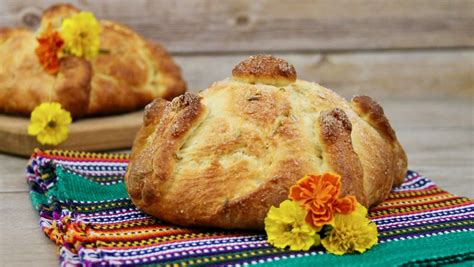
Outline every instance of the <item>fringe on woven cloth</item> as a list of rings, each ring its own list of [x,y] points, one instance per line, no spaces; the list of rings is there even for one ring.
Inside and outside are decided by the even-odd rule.
[[[128,197],[123,181],[128,161],[128,154],[105,154],[56,150],[48,151],[37,150],[31,157],[27,170],[27,177],[32,204],[39,213],[41,229],[60,249],[60,265],[65,266],[151,265],[223,265],[238,266],[246,264],[260,264],[274,266],[312,266],[317,264],[336,265],[367,265],[371,266],[390,265],[427,265],[456,264],[474,266],[474,201],[453,195],[441,189],[428,179],[413,171],[409,171],[402,186],[393,190],[387,200],[370,211],[371,220],[377,224],[380,244],[363,254],[336,256],[325,253],[320,249],[314,249],[307,252],[299,252],[276,249],[266,242],[266,236],[260,232],[192,229],[174,226],[160,221],[145,214],[135,207]]]

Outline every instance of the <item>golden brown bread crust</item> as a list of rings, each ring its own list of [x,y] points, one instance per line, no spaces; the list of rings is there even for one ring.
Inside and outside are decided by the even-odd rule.
[[[388,160],[394,165],[393,170],[395,178],[393,182],[393,186],[398,186],[402,184],[407,168],[407,159],[406,154],[398,141],[395,133],[384,113],[383,108],[371,98],[367,96],[355,96],[351,101],[351,107],[358,115],[366,121],[382,135],[388,140],[394,151],[393,156],[394,157]],[[381,198],[385,199],[386,195]]]
[[[56,29],[60,28],[61,24],[64,19],[73,15],[81,11],[70,4],[66,4],[56,4],[51,6],[45,10],[44,10],[42,15],[41,22],[38,32],[43,32],[48,26],[50,24]]]
[[[286,85],[296,81],[296,73],[294,66],[283,60],[276,58],[271,55],[255,55],[257,56],[252,56],[235,66],[232,72],[234,78],[250,83],[254,83],[258,81],[274,85]]]
[[[360,116],[364,118],[370,125],[376,129],[388,139],[392,141],[396,139],[395,133],[384,114],[383,108],[377,103],[367,96],[354,96],[351,101],[352,109]]]
[[[351,139],[352,125],[349,119],[343,110],[337,108],[327,111],[322,111],[319,119],[317,128],[320,134],[320,141],[323,153],[322,156],[327,165],[334,171],[342,177],[342,192],[345,196],[347,194],[354,195],[361,204],[368,206],[367,198],[365,194],[363,182],[363,169],[358,156],[354,150]]]
[[[153,140],[153,135],[163,114],[164,111],[169,104],[168,102],[160,98],[158,98],[146,106],[144,115],[143,126],[137,134],[134,144],[135,149],[141,153],[132,154],[130,163],[128,167],[129,171],[135,173],[134,179],[127,179],[128,189],[129,194],[135,198],[140,198],[143,189],[144,179],[152,174],[152,159],[149,155],[153,153],[156,147],[150,145]]]
[[[158,97],[169,99],[181,94],[187,89],[181,75],[180,69],[166,51],[158,44],[153,44],[123,25],[109,21],[102,20],[101,48],[108,53],[101,53],[94,59],[89,62],[82,59],[62,59],[69,63],[67,68],[61,68],[57,75],[51,75],[46,72],[39,63],[34,51],[37,45],[34,32],[23,29],[0,29],[0,60],[6,63],[0,66],[0,112],[29,115],[33,108],[43,102],[58,101],[70,111],[74,117],[88,116],[121,113],[139,109]],[[42,32],[50,23],[55,29],[59,28],[63,19],[80,11],[74,7],[66,4],[52,6],[43,13],[41,25],[37,32]],[[63,73],[68,70],[68,74]]]
[[[88,110],[88,106],[91,88],[90,83],[92,75],[92,65],[87,61],[80,58],[68,56],[69,57],[62,58],[60,62],[60,70],[56,78],[54,86],[56,93],[51,100],[61,103],[64,108],[74,114],[86,114]]]
[[[255,58],[238,67],[234,77],[214,84],[198,95],[188,93],[170,102],[159,101],[149,107],[144,119],[144,125],[136,138],[129,167],[125,177],[128,191],[134,203],[146,212],[173,223],[186,226],[200,226],[230,228],[263,229],[263,220],[269,208],[275,206],[288,197],[289,187],[306,174],[319,174],[325,172],[336,172],[342,176],[343,194],[353,194],[365,206],[375,205],[384,199],[395,182],[403,178],[406,171],[406,157],[380,107],[369,97],[355,97],[351,105],[332,91],[316,84],[298,80],[282,85],[288,81],[287,77],[277,76],[270,78],[275,66],[281,65],[281,60],[264,57],[271,62],[249,66]],[[262,66],[270,68],[252,72],[252,82],[242,79],[242,69],[257,70]]]
[[[175,151],[181,147],[185,135],[198,120],[204,116],[206,112],[197,95],[187,93],[174,99],[171,103],[162,101],[152,103],[147,109],[144,121],[145,125],[140,131],[134,145],[136,152],[132,155],[133,161],[127,171],[127,173],[134,173],[133,177],[127,175],[125,180],[128,185],[127,189],[136,205],[140,206],[149,213],[153,213],[157,210],[166,210],[166,207],[151,205],[153,203],[161,203],[156,200],[166,195],[167,188],[173,185],[172,173],[177,159]],[[179,213],[179,210],[168,210],[168,212],[163,214],[163,218],[167,219],[174,214]],[[156,155],[156,157],[150,157],[150,155]],[[176,201],[180,201],[179,197]]]

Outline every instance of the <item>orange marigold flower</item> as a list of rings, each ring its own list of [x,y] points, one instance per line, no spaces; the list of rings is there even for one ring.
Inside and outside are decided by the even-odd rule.
[[[356,204],[356,200],[354,196],[346,196],[339,199],[339,195],[341,188],[341,179],[338,174],[325,173],[322,175],[307,175],[298,181],[297,184],[291,187],[289,198],[300,203],[301,206],[308,210],[305,220],[314,227],[319,227],[332,222],[335,213],[347,214],[355,210]]]
[[[63,48],[64,42],[59,33],[53,30],[51,24],[37,39],[39,44],[35,51],[40,63],[46,71],[52,74],[58,73],[59,68],[59,57],[58,55]]]

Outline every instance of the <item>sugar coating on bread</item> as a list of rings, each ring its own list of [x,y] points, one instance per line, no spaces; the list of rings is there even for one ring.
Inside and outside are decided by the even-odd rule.
[[[386,198],[392,186],[406,170],[406,157],[396,138],[389,138],[384,131],[380,117],[385,117],[381,111],[368,105],[366,111],[355,112],[348,102],[332,91],[317,84],[296,79],[291,82],[287,75],[273,75],[276,65],[288,65],[287,69],[295,69],[281,59],[265,56],[251,58],[237,65],[233,72],[233,77],[216,83],[197,95],[189,93],[169,102],[159,104],[166,106],[146,115],[148,121],[152,117],[156,118],[155,123],[145,125],[136,138],[125,179],[128,191],[134,203],[144,211],[172,223],[187,226],[195,226],[250,229],[263,229],[263,220],[269,208],[277,205],[288,197],[289,187],[305,175],[332,172],[342,176],[342,193],[354,195],[364,206],[372,206]],[[379,123],[372,123],[372,118],[378,118]],[[361,102],[356,99],[353,105]]]
[[[283,60],[270,55],[255,55],[257,56],[252,56],[235,66],[232,72],[234,79],[240,80],[249,83],[262,83],[271,85],[282,86],[287,85],[296,81],[296,72],[294,66]]]

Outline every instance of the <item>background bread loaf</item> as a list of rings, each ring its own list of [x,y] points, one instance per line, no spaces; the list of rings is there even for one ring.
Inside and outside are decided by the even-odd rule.
[[[0,30],[0,105],[0,112],[27,115],[40,103],[55,101],[61,103],[64,108],[71,112],[72,117],[91,116],[120,113],[140,109],[157,97],[169,99],[181,94],[187,89],[181,75],[180,69],[164,49],[157,43],[151,43],[127,27],[111,21],[101,20],[101,47],[102,53],[90,61],[80,58],[69,56],[61,59],[58,75],[52,75],[45,71],[38,61],[35,50],[38,44],[36,37],[50,25],[56,29],[60,27],[62,20],[79,12],[75,7],[65,4],[53,6],[44,11],[40,26],[36,33],[22,28]]]

